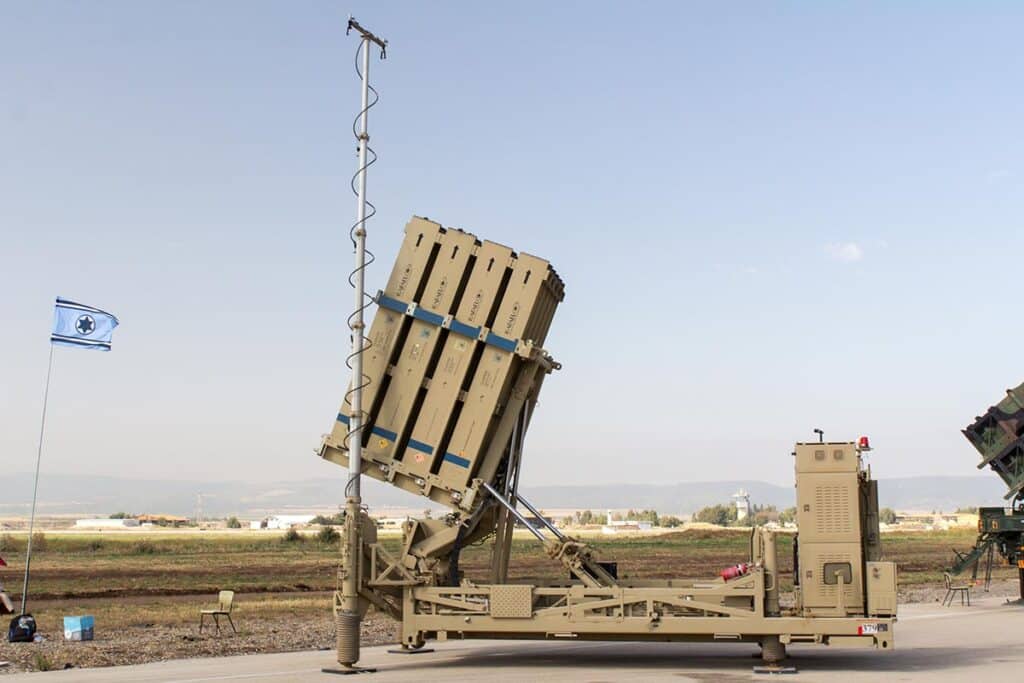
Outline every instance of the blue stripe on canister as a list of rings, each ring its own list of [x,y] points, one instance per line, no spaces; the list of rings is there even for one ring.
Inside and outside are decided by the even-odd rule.
[[[421,452],[428,454],[433,454],[433,447],[426,444],[410,438],[408,444],[409,447]]]
[[[378,299],[378,305],[393,311],[400,313],[405,313],[409,307],[406,304],[398,300],[382,294]]]
[[[470,461],[464,458],[455,455],[451,453],[446,453],[443,460],[449,462],[464,468],[469,468]]]
[[[450,327],[451,331],[463,336],[475,339],[479,336],[480,328],[468,325],[457,320],[453,319],[451,322]]]
[[[397,434],[393,432],[380,427],[374,426],[371,431],[371,433],[382,437],[387,439],[391,441],[397,441]]]
[[[509,352],[514,352],[516,348],[516,344],[515,340],[505,338],[491,332],[489,332],[485,341],[486,344],[498,347]]]
[[[416,307],[413,313],[413,317],[438,326],[442,325],[445,317],[420,307]]]

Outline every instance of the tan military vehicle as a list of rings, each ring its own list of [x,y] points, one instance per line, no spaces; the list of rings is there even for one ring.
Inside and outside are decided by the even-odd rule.
[[[349,515],[337,605],[340,663],[351,667],[358,658],[358,620],[372,604],[400,621],[402,646],[416,650],[430,640],[482,638],[755,642],[768,663],[780,662],[789,643],[892,649],[896,611],[896,568],[881,558],[876,485],[861,458],[867,442],[797,443],[793,457],[780,456],[779,467],[795,466],[799,536],[795,552],[794,596],[782,606],[775,532],[761,528],[752,530],[748,563],[722,575],[695,579],[646,580],[620,579],[611,558],[598,559],[592,548],[548,522],[518,491],[523,439],[545,378],[560,367],[543,345],[564,289],[561,279],[547,261],[416,216],[407,225],[404,240],[367,335],[370,344],[363,354],[363,414],[358,434],[349,434],[352,407],[344,403],[319,452],[323,458],[347,467],[350,439],[362,439],[362,473],[450,508],[447,518],[407,521],[401,549],[395,554],[376,542],[376,528],[364,513]],[[513,527],[519,521],[567,571],[566,580],[547,585],[513,584],[507,580]],[[493,537],[490,576],[470,579],[458,568],[461,548]]]

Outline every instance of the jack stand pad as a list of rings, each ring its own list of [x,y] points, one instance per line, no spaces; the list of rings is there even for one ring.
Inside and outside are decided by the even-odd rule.
[[[367,674],[376,672],[377,668],[347,667],[340,666],[335,668],[322,668],[321,673],[340,675]]]
[[[795,666],[775,664],[767,664],[759,666],[753,666],[753,674],[783,675],[784,674],[797,674],[798,670]]]
[[[403,646],[403,647],[395,649],[390,649],[386,651],[389,654],[412,655],[431,653],[435,652],[435,650],[431,648],[407,648]]]

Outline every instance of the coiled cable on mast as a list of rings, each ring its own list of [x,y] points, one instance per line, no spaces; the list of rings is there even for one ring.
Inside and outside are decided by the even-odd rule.
[[[379,100],[379,93],[367,82],[367,89],[371,96],[366,106],[359,111],[352,123],[352,133],[358,144],[365,144],[366,160],[350,178],[350,187],[354,195],[360,196],[356,184],[360,175],[376,162],[378,157],[374,150],[368,145],[369,135],[364,141],[358,130],[360,121]],[[365,352],[373,345],[364,333],[365,325],[359,329],[354,327],[359,316],[365,313],[374,301],[374,297],[363,292],[364,301],[347,319],[348,325],[353,335],[359,334],[360,338],[357,350],[350,353],[346,358],[345,364],[350,371],[354,371],[352,360]],[[355,222],[350,229],[349,236],[355,251],[358,247],[356,237],[359,230],[365,232],[366,222],[376,214],[376,207],[371,201],[365,200],[366,211],[362,219]],[[364,246],[365,261],[350,273],[347,280],[352,288],[357,287],[354,278],[376,260],[375,255]],[[366,427],[368,414],[363,409],[357,430],[349,429],[344,440],[345,450],[350,451],[349,445],[351,438],[362,438],[362,434]],[[344,398],[344,403],[351,406],[351,396],[357,389],[362,390],[370,384],[370,377],[362,372],[357,386],[355,376]],[[354,62],[357,78],[362,81],[363,75],[360,65],[361,50],[370,48],[367,41],[360,41],[355,54]],[[352,496],[352,488],[359,474],[350,474],[345,489],[345,496]]]

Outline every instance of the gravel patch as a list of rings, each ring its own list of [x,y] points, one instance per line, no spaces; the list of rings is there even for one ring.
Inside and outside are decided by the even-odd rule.
[[[900,586],[898,592],[899,603],[920,603],[941,602],[945,596],[946,592],[945,586],[941,584],[927,584],[911,585],[906,587]],[[1014,579],[1009,580],[993,579],[988,593],[979,585],[971,589],[971,598],[994,597],[1015,600],[1020,597],[1018,580]],[[959,583],[970,582],[966,577],[955,577],[954,582]],[[958,596],[955,604],[960,604]]]
[[[234,635],[229,626],[218,635],[216,629],[204,628],[203,634],[199,634],[197,626],[132,626],[116,632],[97,631],[93,642],[68,642],[63,640],[63,633],[43,633],[45,642],[12,644],[0,641],[0,661],[9,661],[10,665],[0,668],[0,675],[30,671],[126,665],[177,659],[324,649],[335,648],[334,622],[331,614],[314,617],[288,617],[268,619],[235,620],[240,632]],[[399,624],[382,615],[370,614],[363,622],[361,643],[368,646],[398,642]]]

